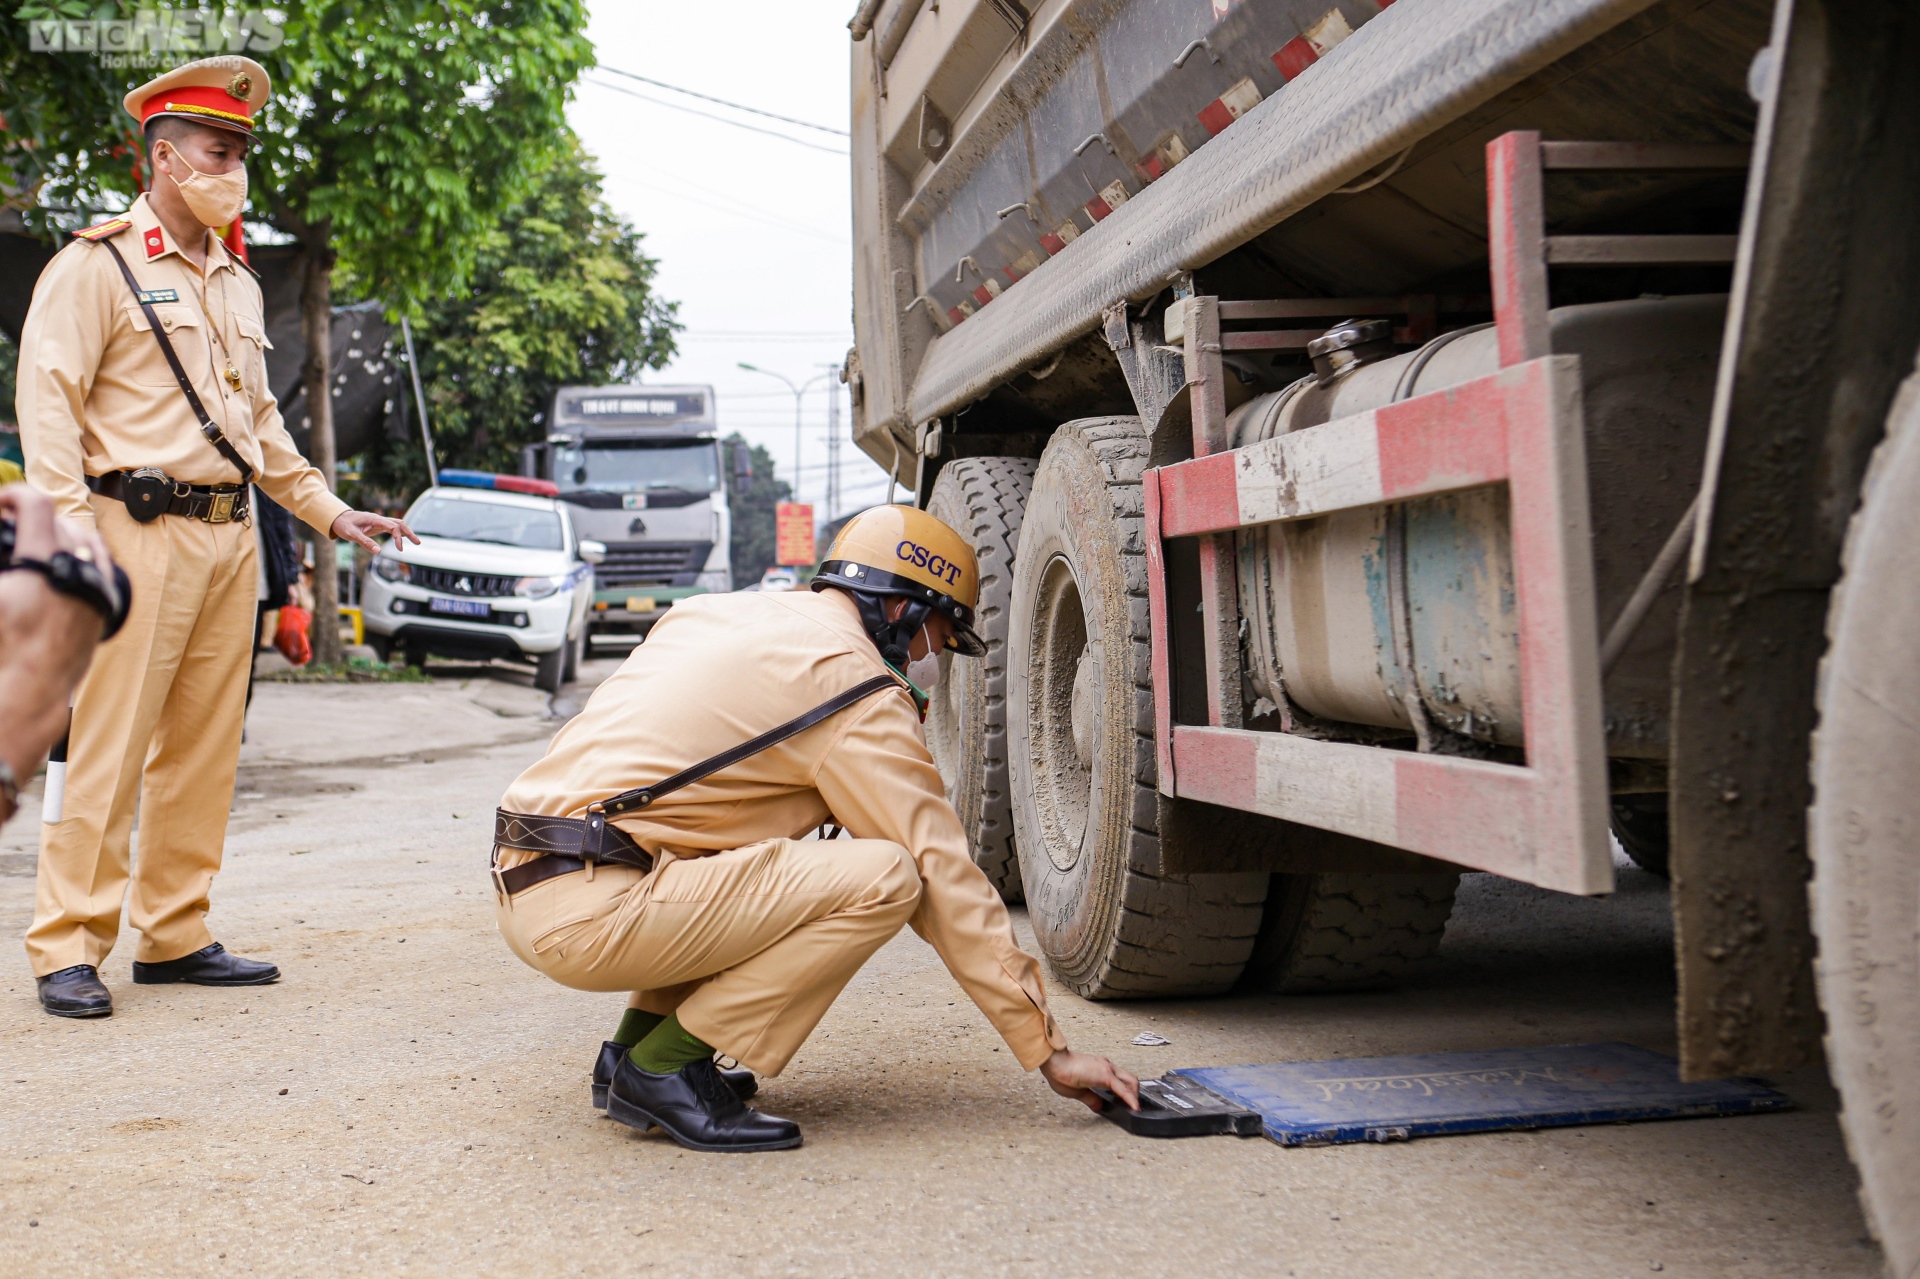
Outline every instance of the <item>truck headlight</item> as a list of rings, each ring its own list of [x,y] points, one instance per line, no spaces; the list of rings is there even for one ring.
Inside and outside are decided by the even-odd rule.
[[[566,585],[570,580],[570,575],[522,577],[516,581],[514,595],[532,599],[547,598]]]
[[[376,556],[372,561],[372,571],[379,578],[389,581],[404,581],[410,579],[410,566],[397,559],[384,556]]]

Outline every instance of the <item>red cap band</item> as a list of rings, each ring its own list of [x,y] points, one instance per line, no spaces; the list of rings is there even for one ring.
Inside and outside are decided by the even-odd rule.
[[[253,126],[253,118],[245,113],[246,99],[235,100],[226,90],[209,86],[183,85],[168,89],[149,98],[142,106],[141,121],[143,127],[157,115],[176,114],[250,132]]]

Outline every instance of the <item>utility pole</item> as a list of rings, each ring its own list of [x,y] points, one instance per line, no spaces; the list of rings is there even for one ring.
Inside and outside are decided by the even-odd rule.
[[[826,389],[828,399],[827,410],[827,488],[826,511],[828,523],[837,519],[841,512],[840,437],[840,409],[838,397],[838,385],[841,378],[841,365],[830,365]]]
[[[804,392],[811,386],[827,378],[829,374],[823,374],[798,385],[785,375],[745,362],[737,362],[737,367],[743,370],[773,377],[785,384],[794,395],[795,407],[795,427],[796,433],[792,492],[791,501],[801,502],[800,486],[803,449],[803,422],[802,413]]]

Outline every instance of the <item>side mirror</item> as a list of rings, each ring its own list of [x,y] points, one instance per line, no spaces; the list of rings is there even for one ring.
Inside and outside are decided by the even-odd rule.
[[[608,548],[604,542],[593,540],[580,540],[577,545],[577,552],[580,559],[590,564],[598,565],[604,560],[608,552]]]
[[[742,444],[730,445],[731,462],[735,486],[745,488],[751,485],[753,477],[751,452],[749,446]]]

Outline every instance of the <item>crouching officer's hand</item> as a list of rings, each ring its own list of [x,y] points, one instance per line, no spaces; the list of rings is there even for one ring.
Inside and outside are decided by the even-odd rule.
[[[334,538],[351,541],[369,551],[377,553],[380,547],[371,539],[375,536],[390,535],[394,537],[397,551],[402,550],[407,539],[417,544],[420,540],[402,520],[362,511],[346,511],[335,520],[330,533]]]
[[[1092,1089],[1097,1087],[1107,1089],[1134,1110],[1139,1110],[1138,1079],[1106,1058],[1076,1053],[1068,1048],[1055,1051],[1039,1068],[1051,1088],[1059,1095],[1081,1101],[1097,1113],[1104,1108],[1104,1102]]]

